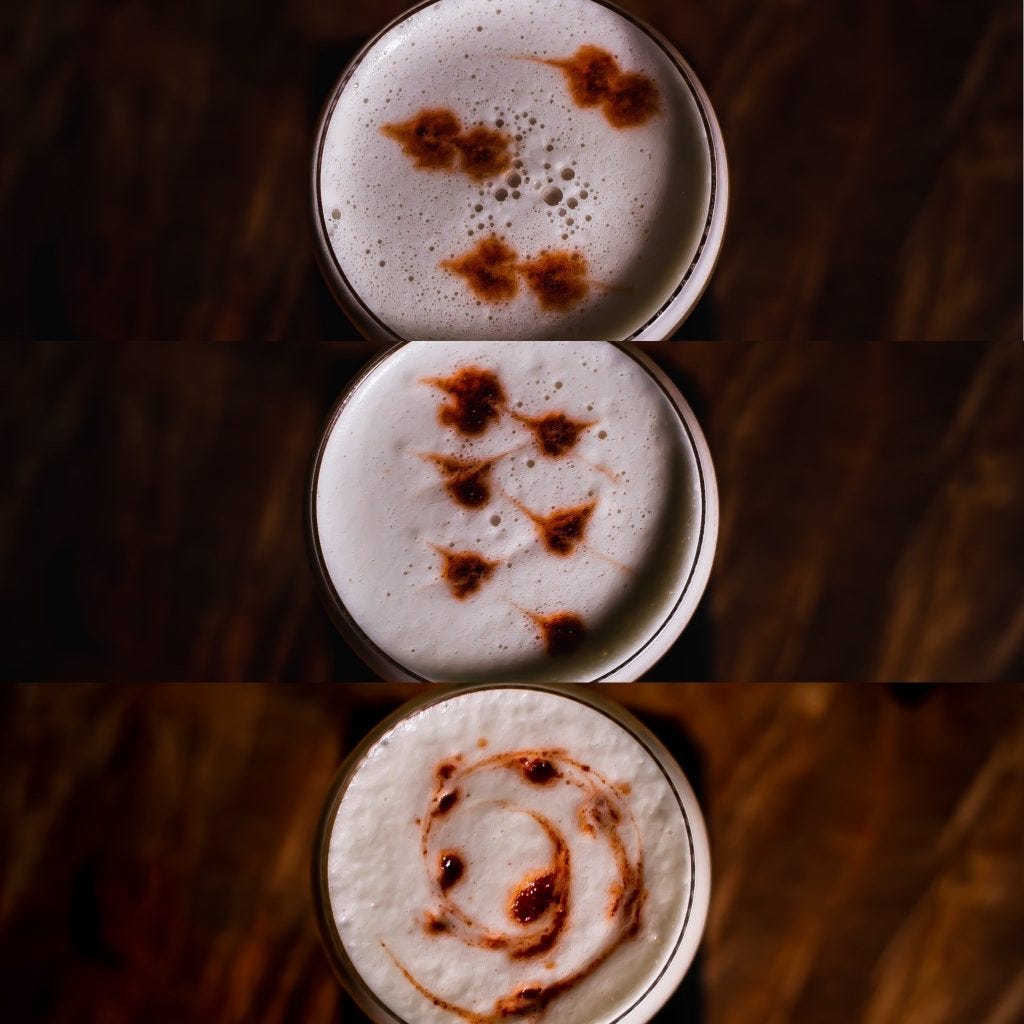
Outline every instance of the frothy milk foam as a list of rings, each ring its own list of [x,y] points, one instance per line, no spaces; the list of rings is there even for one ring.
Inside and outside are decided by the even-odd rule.
[[[628,338],[658,312],[681,282],[699,246],[709,212],[711,163],[707,133],[692,93],[669,56],[652,38],[617,12],[589,0],[502,3],[498,0],[443,0],[417,11],[386,33],[358,64],[331,113],[323,144],[319,182],[322,221],[334,256],[354,292],[391,332],[404,338]],[[549,249],[581,254],[586,262],[587,295],[567,308],[547,308],[522,283],[513,297],[484,301],[456,274],[441,265],[496,235],[522,260]],[[479,125],[508,134],[514,165],[478,181],[460,172],[417,168],[383,126],[405,123],[431,107],[451,110],[467,130]],[[596,46],[613,54],[621,71],[646,76],[656,89],[657,112],[642,124],[615,128],[599,105],[577,107],[563,70],[541,61],[570,59],[583,46]]]
[[[695,848],[704,851],[703,826],[687,817],[679,794],[649,752],[617,722],[590,707],[552,692],[500,688],[459,694],[414,713],[373,746],[359,764],[344,793],[329,835],[325,870],[330,910],[344,950],[359,976],[396,1016],[420,1024],[537,1019],[601,1024],[614,1020],[642,997],[678,950],[694,893],[694,827],[700,831]]]
[[[481,681],[601,678],[628,659],[669,616],[686,583],[699,543],[701,485],[691,444],[676,411],[656,382],[627,352],[607,342],[420,342],[403,344],[367,375],[346,400],[324,445],[313,499],[317,533],[329,577],[343,605],[371,641],[411,674],[430,679]],[[450,391],[463,371],[492,373],[504,395],[481,433],[467,436],[444,418],[457,400]],[[544,423],[558,427],[566,448],[554,458],[542,443]],[[560,630],[557,615],[575,615],[579,629]]]

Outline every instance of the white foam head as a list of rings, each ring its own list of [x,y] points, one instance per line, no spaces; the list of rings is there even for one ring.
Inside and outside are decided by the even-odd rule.
[[[384,675],[441,680],[580,680],[636,678],[666,651],[688,619],[706,582],[717,531],[717,495],[706,445],[683,399],[642,353],[610,342],[419,342],[402,344],[376,364],[343,399],[322,441],[311,497],[311,523],[321,569],[366,658]],[[484,431],[468,438],[443,418],[442,410],[454,401],[443,385],[474,369],[492,374],[504,393]],[[577,435],[559,457],[550,457],[540,424],[559,414],[576,427]],[[461,555],[472,555],[488,565],[484,576],[459,593]],[[558,616],[576,617],[581,631],[559,646]],[[459,481],[468,481],[471,502],[460,502]]]
[[[725,170],[719,129],[691,72],[669,45],[617,11],[593,0],[443,0],[418,8],[379,37],[351,71],[327,112],[314,162],[315,200],[325,268],[370,335],[402,338],[626,338],[638,336],[687,284],[699,253],[717,247],[724,219]],[[569,309],[546,309],[521,281],[514,298],[489,303],[477,297],[463,278],[441,265],[494,234],[523,260],[549,249],[579,252],[586,259],[589,293]],[[406,122],[428,108],[449,108],[466,128],[481,125],[508,133],[517,165],[478,182],[463,173],[418,169],[381,126]],[[535,60],[568,58],[588,44],[612,53],[622,71],[644,74],[656,85],[658,111],[643,124],[614,128],[601,106],[577,107],[562,69]],[[673,305],[667,332],[685,315]]]
[[[679,767],[656,739],[617,707],[584,694],[508,688],[433,696],[369,746],[343,774],[326,816],[320,870],[328,944],[338,955],[342,977],[373,995],[361,1000],[377,1022],[392,1019],[428,1024],[536,1019],[540,1010],[546,1022],[635,1023],[649,1019],[680,981],[696,951],[707,909],[711,877],[707,841],[700,809]]]

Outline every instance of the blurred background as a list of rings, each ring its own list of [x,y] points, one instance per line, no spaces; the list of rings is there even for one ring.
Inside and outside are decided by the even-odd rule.
[[[295,0],[285,3],[130,0],[36,0],[7,6],[0,15],[0,117],[5,145],[0,170],[0,337],[257,339],[352,338],[356,333],[334,306],[314,264],[309,222],[308,170],[317,115],[345,63],[365,40],[407,5],[407,0]],[[622,0],[623,5],[664,32],[692,62],[710,95],[724,130],[732,179],[732,201],[724,248],[708,293],[681,335],[722,339],[1019,338],[1022,332],[1021,5],[1017,0],[718,0],[712,3]]]
[[[721,526],[709,587],[691,624],[649,680],[992,680],[1024,678],[1024,346],[1014,344],[766,343],[658,344],[649,348],[694,406],[709,440],[720,492]],[[0,457],[0,616],[5,626],[0,678],[66,680],[366,680],[368,672],[336,634],[319,600],[304,544],[302,515],[308,467],[328,409],[372,350],[363,344],[108,345],[28,343],[0,347],[0,376],[7,384],[0,429],[7,442]]]
[[[685,985],[657,1024],[1014,1024],[1024,1019],[1024,688],[1010,686],[638,685],[608,689],[652,725],[683,763],[708,817],[713,863],[711,909],[703,949]],[[337,764],[363,733],[415,687],[376,686],[146,685],[4,687],[0,691],[0,954],[4,967],[4,1020],[20,1022],[327,1024],[364,1021],[334,981],[316,935],[309,879],[314,831]]]

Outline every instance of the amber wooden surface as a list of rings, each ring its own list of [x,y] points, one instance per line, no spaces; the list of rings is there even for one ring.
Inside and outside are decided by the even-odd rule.
[[[653,679],[791,679],[975,680],[1024,678],[1024,402],[1024,345],[933,345],[667,344],[653,350],[677,379],[705,425],[717,471],[722,511],[719,543],[708,592],[682,639],[649,676]],[[334,633],[315,591],[301,532],[305,477],[323,418],[370,349],[350,346],[71,346],[56,344],[0,348],[0,372],[9,385],[2,432],[11,440],[0,512],[0,610],[7,632],[0,656],[0,677],[56,679],[366,679],[367,671]]]
[[[702,952],[683,994],[660,1024],[1008,1024],[1024,1019],[1024,688],[733,685],[619,687],[616,695],[649,718],[682,758],[708,815],[714,867],[711,911]],[[0,956],[4,965],[4,1020],[36,1024],[98,1022],[304,1024],[363,1021],[333,981],[315,931],[308,878],[313,830],[333,772],[347,748],[410,687],[142,686],[7,687],[0,727]]]
[[[0,122],[4,127],[4,157],[0,169],[0,337],[353,338],[353,329],[335,309],[314,265],[309,227],[308,167],[315,120],[335,78],[355,48],[402,8],[408,0],[299,0],[287,4],[39,1],[7,5],[0,17]],[[671,38],[695,65],[719,113],[728,149],[734,191],[725,246],[710,292],[683,333],[707,338],[1007,338],[1021,335],[1021,7],[1015,0],[815,0],[718,0],[712,3],[621,0]]]

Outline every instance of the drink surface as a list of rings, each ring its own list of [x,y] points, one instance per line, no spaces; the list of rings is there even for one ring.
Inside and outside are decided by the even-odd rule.
[[[420,342],[403,344],[370,371],[345,400],[324,444],[313,496],[316,529],[326,572],[340,601],[363,634],[405,672],[427,679],[486,681],[582,680],[603,678],[629,660],[671,615],[684,591],[701,542],[703,484],[691,439],[677,410],[659,384],[628,351],[605,342]]]
[[[501,3],[497,0],[441,0],[416,11],[385,34],[358,63],[329,116],[319,162],[320,217],[335,261],[355,294],[389,331],[403,338],[629,338],[658,313],[679,285],[698,250],[711,202],[711,160],[706,126],[686,79],[662,45],[624,16],[591,0]]]
[[[401,1019],[419,1024],[537,1019],[597,1023],[615,1021],[645,996],[679,949],[694,893],[693,836],[680,794],[649,751],[613,718],[582,703],[554,693],[520,688],[460,693],[413,713],[369,749],[349,781],[330,829],[325,870],[330,911],[348,960],[376,997]]]

